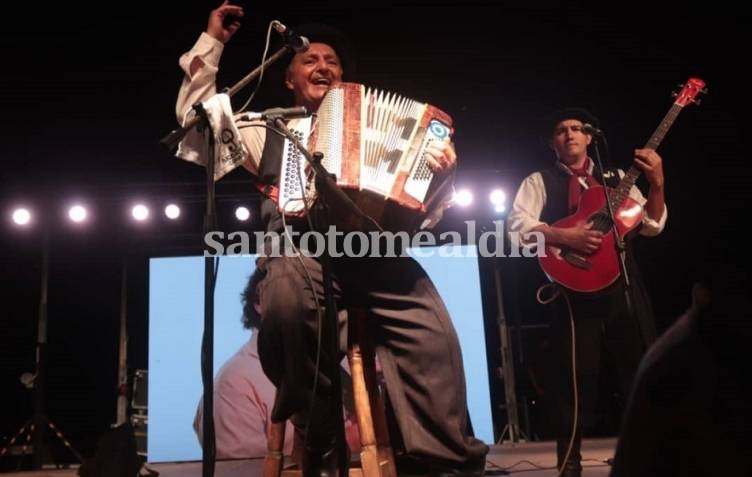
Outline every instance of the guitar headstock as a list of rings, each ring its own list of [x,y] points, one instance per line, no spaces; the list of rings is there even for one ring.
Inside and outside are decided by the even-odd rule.
[[[701,100],[695,98],[700,94],[708,93],[705,87],[705,82],[698,78],[689,78],[685,85],[680,85],[683,89],[678,93],[671,93],[676,99],[674,103],[682,108],[690,103],[698,105],[700,104]]]

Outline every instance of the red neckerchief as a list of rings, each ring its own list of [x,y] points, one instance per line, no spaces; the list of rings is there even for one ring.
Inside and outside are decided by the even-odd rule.
[[[590,160],[588,159],[582,168],[577,169],[567,166],[572,173],[570,178],[568,199],[569,211],[570,213],[574,213],[577,209],[582,193],[583,187],[579,179],[580,177],[584,177],[588,187],[599,185],[598,183],[589,172]]]

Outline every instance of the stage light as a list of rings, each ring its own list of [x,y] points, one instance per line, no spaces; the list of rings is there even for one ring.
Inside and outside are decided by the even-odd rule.
[[[68,213],[69,219],[75,223],[82,223],[87,219],[88,213],[87,209],[81,205],[74,205],[69,209]]]
[[[506,210],[506,193],[501,189],[494,189],[490,194],[489,199],[494,208],[494,212],[501,213]]]
[[[237,219],[241,221],[245,221],[249,219],[250,217],[250,210],[243,206],[241,206],[236,208],[235,215]]]
[[[177,219],[180,215],[181,209],[175,204],[170,203],[172,204],[167,205],[164,210],[165,214],[169,219],[173,220]]]
[[[489,198],[492,204],[495,205],[500,203],[504,203],[506,200],[506,196],[505,192],[501,189],[494,189],[490,194]]]
[[[472,192],[468,189],[462,189],[455,192],[454,199],[457,205],[464,207],[469,206],[473,201],[473,196]]]
[[[20,226],[24,226],[28,225],[31,221],[31,212],[27,209],[22,207],[14,210],[12,214],[12,219],[15,224]]]
[[[142,222],[149,218],[149,211],[148,207],[142,204],[138,204],[133,206],[131,210],[131,214],[133,218],[137,221]]]

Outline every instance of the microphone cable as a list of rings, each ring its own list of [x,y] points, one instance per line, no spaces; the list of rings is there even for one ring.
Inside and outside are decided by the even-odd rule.
[[[568,295],[558,284],[550,283],[537,288],[536,297],[538,302],[545,305],[551,303],[556,300],[559,296],[563,296],[567,306],[570,324],[571,350],[572,385],[573,397],[573,414],[572,427],[568,447],[557,474],[560,477],[564,471],[570,455],[572,451],[577,430],[579,405],[576,363],[576,333],[572,308]],[[550,289],[553,289],[552,295],[547,298],[542,298],[542,293]]]

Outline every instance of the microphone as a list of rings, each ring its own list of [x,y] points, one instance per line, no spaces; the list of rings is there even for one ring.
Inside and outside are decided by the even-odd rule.
[[[300,118],[310,116],[307,108],[303,106],[298,107],[282,108],[272,108],[259,112],[251,112],[239,115],[239,120],[247,121],[258,120],[274,120],[278,118],[283,119],[287,119]]]
[[[272,26],[276,31],[282,35],[285,41],[294,52],[299,53],[307,51],[310,44],[308,38],[296,34],[286,26],[277,20],[272,20]]]
[[[581,130],[586,133],[591,135],[598,136],[604,136],[604,135],[603,131],[599,129],[588,123],[584,123],[581,129]]]

